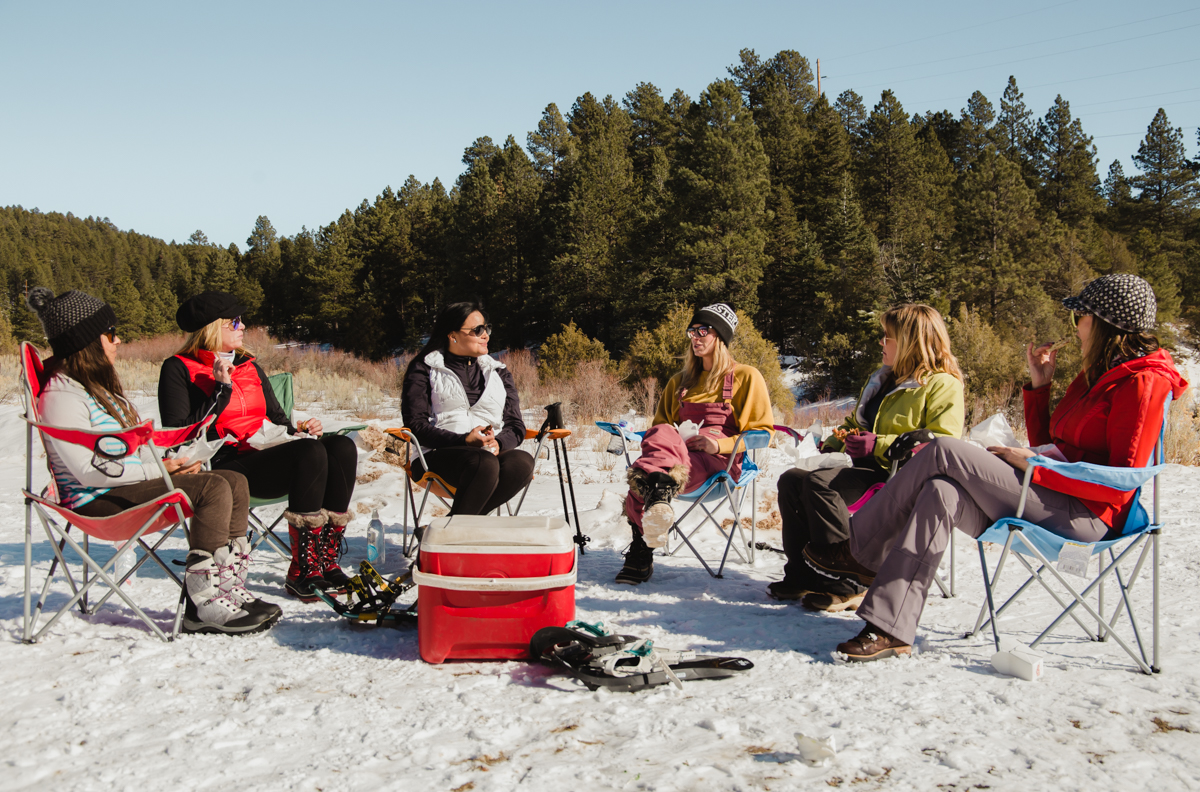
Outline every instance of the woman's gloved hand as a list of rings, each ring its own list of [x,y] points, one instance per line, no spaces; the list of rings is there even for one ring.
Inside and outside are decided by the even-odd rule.
[[[875,447],[877,435],[870,432],[860,431],[859,433],[846,436],[844,443],[844,452],[853,459],[857,459],[871,456]]]
[[[918,429],[901,434],[886,450],[885,455],[890,462],[904,462],[923,445],[936,439],[937,435],[928,429]]]

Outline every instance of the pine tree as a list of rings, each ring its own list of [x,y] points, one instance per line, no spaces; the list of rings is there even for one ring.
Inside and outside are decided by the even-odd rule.
[[[993,144],[992,126],[995,119],[994,108],[986,96],[979,91],[975,91],[971,96],[961,114],[960,131],[957,147],[946,152],[957,161],[959,171],[969,167],[988,146]]]
[[[677,169],[672,177],[677,200],[676,215],[678,222],[674,258],[678,273],[676,283],[685,302],[728,300],[751,315],[757,311],[757,294],[764,267],[770,262],[765,254],[767,213],[765,204],[769,190],[768,163],[751,114],[734,82],[726,80],[712,83],[692,106],[684,123],[684,137]]]
[[[1044,206],[1053,211],[1067,225],[1077,227],[1088,222],[1101,207],[1100,185],[1096,170],[1096,150],[1091,137],[1084,134],[1080,119],[1072,119],[1068,102],[1059,95],[1045,117],[1037,125],[1039,180],[1041,184],[1040,197]]]
[[[957,237],[961,263],[955,298],[981,308],[992,326],[1010,328],[1029,327],[1031,306],[1047,302],[1039,280],[1049,268],[1047,258],[1048,246],[1039,217],[1036,194],[1026,186],[1018,165],[987,149],[959,184],[960,199],[957,214]]]
[[[1178,278],[1172,269],[1168,256],[1163,252],[1161,244],[1148,229],[1141,229],[1130,239],[1130,248],[1137,258],[1138,266],[1136,273],[1150,283],[1157,299],[1157,319],[1159,323],[1170,322],[1178,316],[1181,306],[1181,298]]]
[[[527,148],[540,175],[549,182],[555,182],[560,178],[564,170],[572,164],[577,154],[576,147],[567,125],[556,104],[550,103],[545,109],[536,131],[527,134]]]
[[[1139,212],[1145,222],[1160,234],[1173,229],[1178,222],[1188,217],[1197,204],[1199,180],[1187,159],[1184,147],[1182,128],[1171,128],[1164,109],[1159,108],[1133,160],[1142,172],[1131,179],[1132,186],[1139,190],[1137,201]]]
[[[1015,77],[1010,75],[1000,103],[1000,111],[992,131],[999,153],[1019,165],[1028,185],[1032,187],[1036,185],[1036,171],[1034,162],[1036,147],[1033,113],[1025,104],[1023,93],[1019,90]]]
[[[921,194],[920,171],[916,141],[908,118],[892,91],[885,91],[867,120],[863,142],[864,159],[858,165],[858,181],[865,216],[879,242],[892,248],[902,257],[908,255],[904,245],[910,242],[920,215],[919,199]]]

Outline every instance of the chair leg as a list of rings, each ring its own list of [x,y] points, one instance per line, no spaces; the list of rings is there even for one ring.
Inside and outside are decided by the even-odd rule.
[[[1160,604],[1159,595],[1159,544],[1160,532],[1156,529],[1151,536],[1153,558],[1152,563],[1152,658],[1153,662],[1151,668],[1154,673],[1161,672],[1159,637],[1159,608]]]

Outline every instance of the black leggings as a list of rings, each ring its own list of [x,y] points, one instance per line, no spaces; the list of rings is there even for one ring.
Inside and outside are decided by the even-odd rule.
[[[424,454],[430,470],[456,489],[450,514],[479,515],[488,513],[510,500],[533,478],[534,461],[532,455],[515,448],[497,455],[476,446],[444,447]],[[418,458],[413,465],[413,473],[417,478],[424,473]]]
[[[843,467],[807,471],[793,468],[781,475],[778,484],[778,497],[782,528],[783,549],[788,560],[785,566],[785,578],[799,576],[805,563],[801,554],[806,544],[833,544],[849,539],[849,514],[847,506],[859,500],[871,486],[887,481],[887,473],[876,466],[868,464],[862,467]]]
[[[273,499],[288,496],[288,510],[298,513],[313,513],[323,508],[335,512],[346,512],[354,489],[357,463],[357,448],[349,437],[337,435],[324,435],[317,439],[300,439],[262,450],[240,455],[219,465],[219,469],[236,471],[246,477],[252,498]]]

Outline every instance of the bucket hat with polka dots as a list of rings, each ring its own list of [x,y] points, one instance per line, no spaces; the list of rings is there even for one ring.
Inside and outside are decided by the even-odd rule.
[[[1092,314],[1120,329],[1129,332],[1150,332],[1156,327],[1157,300],[1153,290],[1147,281],[1133,274],[1122,273],[1102,276],[1088,283],[1079,295],[1066,298],[1061,302],[1067,309],[1077,313]]]

